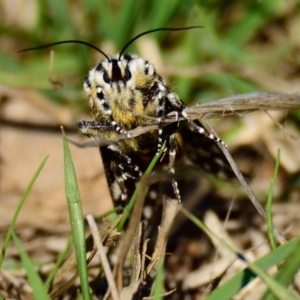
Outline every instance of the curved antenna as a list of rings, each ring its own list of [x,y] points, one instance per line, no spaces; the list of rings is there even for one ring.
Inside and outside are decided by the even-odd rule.
[[[91,44],[87,42],[78,40],[65,40],[67,41],[62,41],[49,44],[43,45],[38,47],[23,49],[17,52],[22,52],[34,50],[46,48],[57,45],[61,44],[72,43],[82,44],[94,49],[101,53],[109,62],[110,60],[110,59],[102,50]]]
[[[140,37],[147,34],[159,31],[172,31],[187,30],[197,28],[203,28],[203,26],[191,26],[191,27],[173,28],[158,28],[146,31],[139,34],[130,40],[122,49],[119,55],[118,61],[120,59],[124,52],[130,44],[131,44]]]

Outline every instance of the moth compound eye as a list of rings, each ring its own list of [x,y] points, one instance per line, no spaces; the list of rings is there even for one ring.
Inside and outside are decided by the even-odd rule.
[[[105,71],[103,74],[103,80],[107,83],[111,82],[110,81],[110,79],[107,72]]]
[[[126,67],[125,72],[124,81],[129,81],[131,79],[132,75],[129,69],[127,68]]]

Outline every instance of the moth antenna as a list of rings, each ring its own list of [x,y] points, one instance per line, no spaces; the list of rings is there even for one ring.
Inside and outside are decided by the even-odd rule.
[[[198,28],[203,28],[203,26],[191,26],[191,27],[173,28],[158,28],[146,31],[139,34],[130,40],[122,49],[119,55],[118,61],[119,60],[121,59],[121,57],[129,45],[130,45],[136,40],[142,36],[147,34],[159,31],[173,31],[186,30]]]
[[[48,44],[37,47],[23,49],[18,51],[18,53],[28,51],[41,49],[46,48],[57,45],[62,44],[72,43],[77,44],[82,44],[87,46],[99,52],[100,52],[109,62],[110,60],[107,54],[105,54],[102,50],[91,44],[87,42],[79,40],[68,40],[64,41],[61,41]]]

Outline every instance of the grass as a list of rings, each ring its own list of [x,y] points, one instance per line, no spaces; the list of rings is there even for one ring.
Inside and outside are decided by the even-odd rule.
[[[89,288],[89,284],[87,268],[86,255],[87,252],[85,238],[84,219],[81,206],[81,201],[76,178],[75,171],[67,141],[65,134],[63,133],[64,157],[64,161],[66,192],[66,196],[68,203],[72,234],[74,242],[74,246],[76,255],[77,266],[80,279],[83,299],[91,299]]]
[[[127,50],[154,61],[163,77],[170,82],[183,101],[189,105],[224,98],[235,94],[269,90],[290,92],[299,91],[299,59],[294,55],[299,49],[296,24],[299,19],[299,3],[270,0],[241,2],[236,0],[226,4],[220,0],[187,2],[177,1],[153,1],[145,3],[130,0],[115,2],[90,0],[74,4],[66,1],[39,1],[38,7],[28,3],[32,16],[17,23],[18,18],[10,19],[8,13],[0,25],[0,38],[2,46],[0,52],[0,83],[16,91],[35,90],[49,104],[72,111],[72,117],[63,125],[73,129],[78,115],[88,111],[88,102],[82,99],[82,82],[89,69],[102,58],[98,53],[79,45],[61,45],[54,48],[54,63],[50,66],[49,49],[20,53],[16,51],[26,48],[69,39],[78,39],[90,42],[109,54],[119,51],[130,39],[141,32],[154,28],[165,27],[201,26],[205,28],[178,32],[157,32],[144,37],[132,44]],[[268,253],[255,257],[251,263],[246,254],[242,239],[254,232],[266,236],[262,228],[267,225],[262,221],[248,221],[246,212],[238,209],[239,226],[245,231],[241,234],[236,230],[230,230],[235,242],[240,241],[239,249],[231,245],[228,250],[245,266],[226,279],[227,270],[212,281],[216,288],[204,299],[229,299],[240,294],[243,288],[258,277],[265,283],[263,291],[258,295],[259,299],[296,299],[300,297],[291,290],[300,262],[298,256],[300,244],[299,237],[291,235],[285,245],[276,245],[273,230],[272,208],[278,202],[288,202],[292,198],[297,199],[297,174],[284,169],[284,155],[281,150],[281,157],[277,159],[273,178],[267,176],[259,177],[261,181],[271,182],[270,188],[265,184],[262,199],[268,199],[267,205],[269,242],[272,246]],[[87,299],[91,298],[86,262],[86,233],[73,164],[64,139],[67,199],[69,203],[72,232],[81,284],[80,297]],[[33,184],[46,161],[46,158],[37,171],[24,194],[4,238],[0,262],[1,271],[6,272],[7,249],[12,237],[15,250],[19,253],[21,267],[26,271],[28,280],[36,299],[50,299],[48,288],[50,284],[38,269],[38,261],[26,254],[26,242],[22,245],[18,233],[17,219]],[[238,144],[245,136],[250,138],[243,145],[234,149],[242,158],[242,163],[254,165],[262,147],[269,141],[260,136],[250,136],[247,125],[241,120],[228,118],[217,122],[216,128],[221,125],[220,132],[229,137],[227,142]],[[189,217],[203,231],[222,248],[232,244],[224,239],[218,232],[214,234],[200,222],[204,213],[195,210]],[[189,237],[190,226],[186,228],[186,236],[181,237],[183,245],[188,240],[186,248],[175,248],[174,253],[179,259],[189,255],[183,251],[191,250],[194,239],[201,242],[205,239],[199,229],[193,238]],[[163,280],[171,274],[159,264],[154,291],[155,299],[162,299]],[[211,260],[213,246],[208,246],[211,253],[202,256],[198,253],[191,261],[194,268],[191,273]],[[261,155],[263,163],[257,163],[257,167],[265,171],[273,168],[272,154]],[[284,119],[299,129],[299,113],[293,112]],[[257,131],[263,130],[274,140],[274,124],[261,128],[259,123]],[[59,90],[47,77],[52,69],[52,78],[63,85]],[[0,103],[0,108],[5,107],[8,97],[2,91]],[[144,48],[144,42],[149,40],[153,43],[155,51]],[[18,121],[9,119],[2,113],[1,118],[11,124],[18,125]],[[217,206],[209,206],[218,212],[223,204],[220,199]],[[204,291],[200,287],[194,294],[198,297]],[[233,198],[233,193],[228,197],[228,189],[221,198]],[[272,266],[278,269],[276,273],[267,272]],[[220,194],[227,187],[220,184]],[[168,263],[169,255],[165,255],[165,267]],[[115,227],[111,226],[107,232],[113,232]],[[196,252],[204,251],[200,246]],[[245,151],[251,155],[242,156]],[[108,233],[104,240],[110,240]],[[57,268],[62,263],[58,259]],[[254,175],[260,172],[254,169]],[[4,287],[0,286],[0,295]],[[238,202],[243,203],[239,196]],[[32,122],[30,117],[26,122]]]
[[[244,255],[240,253],[225,241],[216,236],[209,228],[208,229],[202,221],[198,219],[188,212],[184,210],[184,214],[200,227],[199,228],[212,238],[217,239],[219,244],[234,254],[236,258],[245,262],[249,267],[240,272],[223,285],[216,289],[211,295],[206,298],[208,300],[221,299],[232,299],[239,291],[253,280],[258,275],[266,284],[269,289],[265,294],[269,297],[272,295],[278,297],[275,299],[300,299],[297,297],[286,288],[287,284],[292,283],[288,279],[284,287],[280,281],[274,280],[263,271],[274,265],[282,262],[283,259],[287,264],[295,259],[288,256],[291,255],[299,250],[300,242],[299,238],[290,241],[286,244],[276,251],[275,250],[253,263],[248,262]],[[290,280],[292,281],[297,271],[297,267],[294,268],[288,271],[288,267],[283,267],[284,271],[282,269],[278,274],[278,278],[283,278],[283,276],[279,274],[285,273]],[[265,296],[261,299],[266,299]],[[290,250],[292,252],[286,252]]]
[[[19,204],[11,221],[10,226],[6,234],[3,245],[0,258],[0,269],[1,269],[5,255],[7,248],[13,232],[15,226],[19,215],[26,200],[33,186],[33,185],[41,171],[45,164],[48,158],[48,155],[42,162],[41,164],[34,175],[23,196],[20,200]]]

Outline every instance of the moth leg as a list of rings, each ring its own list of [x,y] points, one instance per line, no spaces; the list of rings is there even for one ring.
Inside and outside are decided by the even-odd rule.
[[[184,109],[181,112],[181,114],[191,125],[195,131],[202,135],[203,135],[208,138],[212,140],[218,144],[221,144],[227,148],[227,146],[224,141],[219,138],[215,135],[211,133],[208,132],[205,128],[201,126],[196,122],[190,119],[190,118],[187,113],[186,113]]]
[[[162,126],[167,114],[173,112],[175,112],[177,121],[178,121],[178,114],[179,114],[183,115],[184,109],[186,107],[185,105],[174,92],[169,89],[162,83],[157,83],[156,86],[157,90],[156,95],[158,99],[158,103],[156,113],[158,124],[158,141],[157,152],[158,154],[163,144],[163,130]],[[185,113],[188,119],[189,118],[187,114]],[[178,124],[179,126],[179,121]]]
[[[180,193],[176,179],[174,179],[175,172],[174,167],[177,152],[176,147],[176,143],[175,134],[172,134],[169,138],[169,149],[168,153],[169,157],[168,168],[169,173],[172,175],[172,186],[175,197],[178,201],[179,203],[181,202],[181,198]]]
[[[196,122],[192,121],[191,124],[192,126],[199,134],[203,135],[208,138],[214,141],[215,143],[220,144],[221,144],[227,148],[227,146],[224,141],[219,138],[215,135],[211,133],[210,133],[201,126],[199,126]]]
[[[166,101],[165,97],[159,97],[158,102],[157,112],[158,130],[158,139],[157,150],[157,154],[159,153],[161,149],[163,144],[163,140],[162,135],[163,131],[162,126],[165,119],[165,105]]]

